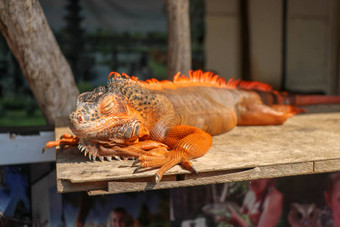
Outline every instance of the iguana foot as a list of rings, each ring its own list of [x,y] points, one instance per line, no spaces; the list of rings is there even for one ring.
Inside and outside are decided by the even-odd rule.
[[[42,151],[43,154],[47,149],[48,149],[59,146],[61,150],[62,150],[64,146],[68,145],[69,146],[76,146],[78,143],[79,142],[79,138],[76,136],[75,136],[68,134],[63,134],[60,138],[60,139],[55,141],[51,141],[47,142]]]
[[[163,174],[174,166],[180,163],[182,167],[187,170],[198,175],[198,173],[191,162],[188,160],[182,157],[181,152],[174,150],[170,150],[165,156],[161,157],[156,157],[145,155],[138,158],[133,164],[133,166],[137,166],[134,172],[135,173],[139,171],[140,169],[145,168],[159,168],[159,169],[155,174],[155,182],[158,183],[162,178]]]
[[[149,155],[140,156],[138,160],[139,164],[136,169],[135,172],[142,168],[160,168],[155,174],[155,180],[157,184],[160,181],[164,173],[174,166],[180,164],[186,169],[192,172],[197,174],[197,171],[189,160],[192,159],[197,158],[205,154],[212,145],[212,136],[205,132],[200,129],[190,126],[183,125],[179,125],[171,128],[168,132],[166,140],[167,145],[171,148],[169,152],[160,157],[149,156]]]

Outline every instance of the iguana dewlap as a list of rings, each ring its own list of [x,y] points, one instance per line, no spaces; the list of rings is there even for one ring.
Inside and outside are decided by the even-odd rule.
[[[63,135],[61,140],[49,142],[44,149],[59,145],[76,145],[94,160],[98,157],[102,161],[106,158],[107,160],[132,157],[136,158],[137,169],[149,167],[159,169],[155,174],[156,182],[160,181],[164,173],[175,165],[180,164],[189,171],[197,173],[190,160],[204,155],[212,145],[212,136],[227,132],[237,125],[262,125],[281,124],[288,118],[299,112],[297,108],[287,105],[274,105],[288,100],[272,91],[269,85],[256,82],[248,83],[231,80],[227,82],[210,72],[198,71],[189,71],[189,77],[176,75],[173,82],[167,81],[148,80],[145,82],[139,81],[134,77],[130,77],[125,74],[111,73],[107,85],[79,95],[76,109],[70,116],[70,128],[75,136]],[[261,95],[265,91],[269,91],[270,95]],[[264,99],[269,105],[263,104]],[[258,93],[248,88],[258,90]],[[110,78],[111,74],[115,75]]]

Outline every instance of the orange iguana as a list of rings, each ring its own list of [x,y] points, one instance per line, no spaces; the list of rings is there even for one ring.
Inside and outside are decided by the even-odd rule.
[[[281,124],[288,118],[302,111],[292,105],[304,103],[306,100],[299,96],[291,97],[284,93],[279,93],[275,91],[268,85],[257,82],[243,82],[232,80],[227,81],[210,72],[197,71],[189,71],[189,77],[181,76],[178,72],[173,81],[158,81],[153,79],[142,82],[133,77],[113,72],[109,75],[109,81],[105,87],[99,87],[90,92],[83,93],[78,97],[76,110],[70,114],[70,128],[75,135],[63,135],[60,140],[48,142],[43,150],[60,145],[75,145],[92,159],[108,160],[133,157],[137,166],[135,172],[145,167],[159,168],[155,175],[155,181],[159,182],[165,172],[175,165],[180,164],[186,169],[197,174],[190,160],[204,155],[212,145],[212,136],[227,132],[237,125],[276,125]],[[340,102],[340,97],[326,97],[327,102]],[[315,96],[309,101],[324,102],[324,98],[320,96]]]

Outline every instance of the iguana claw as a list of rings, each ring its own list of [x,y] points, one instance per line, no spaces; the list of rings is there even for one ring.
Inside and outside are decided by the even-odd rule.
[[[156,172],[155,177],[155,182],[156,184],[160,182],[161,178]]]
[[[139,161],[139,158],[136,158],[132,165],[132,167],[136,166]]]
[[[133,173],[139,172],[137,171],[143,167],[140,165],[138,166],[137,166]]]

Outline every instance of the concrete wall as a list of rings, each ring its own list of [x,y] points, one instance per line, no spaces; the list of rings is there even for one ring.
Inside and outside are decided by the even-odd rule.
[[[240,70],[239,39],[239,30],[238,7],[238,0],[206,0],[206,13],[205,17],[206,23],[205,46],[206,58],[206,69],[217,72],[221,76],[228,78],[234,77],[238,79]]]
[[[336,70],[338,62],[336,61],[337,57],[336,28],[336,12],[339,12],[335,6],[337,0],[290,0],[288,8],[287,67],[287,82],[286,87],[291,90],[301,92],[318,92],[335,93],[337,88],[334,86],[336,78]]]
[[[288,0],[287,29],[287,49],[286,82],[285,87],[289,90],[297,92],[322,92],[330,94],[340,94],[339,39],[339,0]],[[250,71],[253,79],[271,84],[275,88],[280,88],[282,79],[282,26],[283,0],[249,0],[250,58]],[[240,78],[240,55],[238,6],[239,2],[235,0],[206,0],[206,69],[216,71],[222,76]]]
[[[270,0],[248,0],[249,7],[250,43],[250,70],[253,80],[265,82],[270,84],[277,89],[281,87],[282,63],[282,1],[278,0],[274,1]]]
[[[261,0],[253,0],[249,2],[249,9],[250,47],[250,64],[252,77],[256,80],[269,83],[275,87],[279,88],[281,79],[281,52],[282,44],[281,39],[282,35],[281,30],[282,18],[281,1]],[[240,78],[240,49],[239,0],[206,0],[206,34],[205,38],[206,56],[206,69],[215,71],[226,78],[234,77],[235,78]]]

